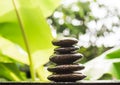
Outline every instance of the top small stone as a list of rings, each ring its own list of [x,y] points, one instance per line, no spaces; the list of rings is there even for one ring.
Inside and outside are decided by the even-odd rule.
[[[73,38],[65,37],[67,38],[55,39],[52,41],[52,44],[56,46],[67,47],[71,46],[77,43],[79,41],[77,39]]]

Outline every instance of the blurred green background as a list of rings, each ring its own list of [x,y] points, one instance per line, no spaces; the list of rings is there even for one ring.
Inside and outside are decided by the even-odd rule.
[[[53,30],[56,30],[56,34],[58,35],[69,36],[75,37],[79,39],[79,41],[78,45],[81,47],[80,52],[81,52],[85,55],[85,59],[84,62],[85,62],[92,59],[97,56],[109,49],[120,45],[120,37],[119,33],[120,27],[119,21],[120,23],[120,17],[119,13],[120,9],[119,7],[109,6],[112,4],[109,4],[110,3],[115,2],[111,0],[111,1],[97,0],[77,0],[73,1],[71,0],[71,2],[66,0],[66,2],[64,1],[62,5],[58,7],[54,13],[48,18],[48,22],[51,26]],[[109,2],[108,4],[106,6],[107,2]],[[117,0],[116,1],[117,3]]]
[[[106,65],[106,62],[113,62],[111,61],[105,61],[100,59],[99,60],[100,56],[104,56],[105,57],[106,55],[100,55],[110,49],[111,49],[115,47],[119,47],[120,45],[120,6],[116,3],[119,3],[120,1],[118,0],[105,0],[107,1],[101,0],[74,0],[76,1],[70,0],[65,0],[67,1],[63,1],[62,5],[58,7],[55,11],[47,20],[50,25],[52,30],[53,30],[53,35],[56,36],[67,36],[76,37],[79,41],[78,46],[80,46],[79,52],[85,55],[84,56],[84,57],[80,63],[84,63],[84,65],[87,61],[88,63],[86,67],[87,68],[89,68],[88,73],[88,75],[90,75],[88,79],[93,80],[98,79],[102,80],[111,79],[116,79],[116,77],[112,75],[110,74],[112,73],[107,70],[108,71],[104,71],[105,67],[106,68],[110,69],[112,65]],[[118,61],[120,57],[119,55],[113,55],[113,57],[118,56]],[[94,75],[98,76],[100,77],[94,77]],[[99,72],[95,74],[96,71],[98,71]],[[97,65],[93,65],[93,64],[97,64]],[[101,68],[102,65],[103,66],[102,69]],[[103,71],[102,73],[99,71]],[[91,63],[89,63],[90,60]],[[117,61],[116,61],[116,62],[120,63]],[[98,66],[100,65],[101,63],[101,66]],[[117,68],[120,69],[120,67]],[[98,60],[97,58],[98,55]],[[86,74],[86,69],[85,72]],[[120,74],[115,74],[118,75]]]
[[[60,36],[71,37],[76,37],[79,41],[77,45],[80,47],[79,52],[83,54],[84,58],[79,62],[85,65],[85,69],[81,71],[88,76],[84,79],[87,80],[119,80],[120,78],[120,21],[120,11],[119,0],[62,0],[64,1],[58,0],[0,0],[0,57],[0,81],[32,81],[47,82],[51,82],[46,77],[52,73],[47,71],[47,67],[52,64],[49,61],[49,57],[53,54],[53,50],[55,47],[50,42],[55,38]]]

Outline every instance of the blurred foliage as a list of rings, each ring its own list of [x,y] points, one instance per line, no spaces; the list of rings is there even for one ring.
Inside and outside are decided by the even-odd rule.
[[[62,32],[66,29],[69,29],[70,31],[70,36],[72,36],[72,35],[76,37],[78,37],[79,33],[85,33],[85,31],[87,28],[85,24],[86,20],[86,18],[90,18],[87,20],[92,20],[90,19],[95,18],[90,15],[89,2],[85,3],[79,2],[75,2],[77,3],[72,3],[72,4],[66,7],[63,6],[65,5],[61,5],[50,18],[52,20],[52,24],[54,27],[55,29],[56,27],[57,33],[61,33],[65,34]],[[80,20],[82,24],[78,26],[75,26],[70,22],[74,19]],[[64,14],[63,15],[63,16],[59,18],[60,17],[54,17],[54,15],[56,12]],[[75,12],[73,8],[73,10],[71,9],[74,5],[79,7],[80,10],[76,11]],[[63,23],[59,23],[60,19],[61,19],[65,22]]]
[[[45,19],[46,17],[50,15],[55,8],[59,5],[60,0],[55,0],[57,1],[51,0],[48,1],[44,0],[0,0],[0,55],[0,81],[30,81],[34,80],[43,81],[48,81],[46,77],[50,74],[43,65],[48,61],[49,57],[52,53],[54,48],[51,43],[51,41],[53,37],[49,28],[50,28]],[[119,59],[120,49],[116,49],[116,48],[108,51],[101,55],[100,55],[100,54],[116,45],[112,44],[108,45],[103,43],[98,43],[97,38],[98,40],[107,36],[109,36],[110,33],[114,33],[116,28],[120,26],[119,21],[120,18],[118,14],[118,10],[117,9],[113,9],[112,11],[104,5],[100,4],[96,2],[98,0],[83,2],[79,1],[81,0],[75,1],[75,2],[68,5],[62,4],[53,14],[53,15],[48,18],[48,23],[51,24],[50,26],[56,29],[58,35],[61,34],[65,36],[72,36],[78,38],[80,42],[77,44],[81,47],[79,51],[80,52],[86,56],[82,62],[86,64],[85,65],[87,69],[83,70],[83,72],[89,76],[86,78],[90,80],[95,79],[93,80],[100,79],[120,79],[119,67],[120,63]],[[105,16],[101,17],[97,16],[95,16],[91,8],[92,4],[97,4],[98,8],[103,9],[107,11]],[[98,66],[103,64],[107,67],[106,69],[102,66],[101,68],[97,68]],[[116,18],[118,21],[116,22],[115,22],[110,19]],[[106,20],[110,20],[112,21],[108,24],[104,23],[108,21]],[[99,55],[96,59],[92,59],[98,55]],[[92,28],[91,24],[95,24],[95,28],[94,25]],[[100,26],[96,26],[97,23]],[[14,5],[13,3],[12,1],[14,1]]]
[[[0,76],[1,80],[3,79],[11,81],[36,81],[36,79],[40,81],[46,81],[43,78],[36,76],[39,72],[39,76],[44,76],[48,75],[44,73],[47,71],[42,67],[49,59],[49,57],[52,53],[54,48],[51,43],[52,39],[53,39],[50,28],[45,18],[50,15],[59,4],[60,0],[52,1],[54,0],[47,0],[49,1],[41,0],[0,0],[0,45]],[[22,71],[20,68],[21,66],[26,70]],[[37,69],[42,69],[38,71],[37,70]],[[27,75],[28,73],[29,75],[29,76]],[[50,7],[50,11],[49,9]]]
[[[96,57],[106,51],[110,49],[111,47],[106,48],[104,47],[91,46],[87,48],[83,47],[81,47],[78,52],[82,53],[84,56],[84,57],[81,61],[81,63],[84,63],[88,61],[94,59],[92,58]]]
[[[120,47],[115,47],[117,48],[113,48],[105,52],[99,56],[91,60],[84,64],[86,68],[83,70],[81,71],[88,76],[85,78],[88,80],[108,80],[112,79],[115,80],[119,80],[120,78],[120,71],[119,73],[120,67]]]
[[[112,7],[114,8],[109,7],[104,4],[97,2],[100,0],[87,0],[83,2],[83,0],[77,0],[69,4],[67,4],[63,3],[59,8],[57,8],[53,15],[48,18],[48,22],[51,26],[52,29],[56,30],[57,35],[64,36],[70,36],[78,38],[79,42],[78,41],[78,46],[80,46],[79,52],[83,54],[85,56],[81,63],[84,63],[85,67],[86,67],[82,72],[86,74],[87,76],[86,80],[108,80],[113,79],[117,80],[120,79],[120,73],[119,75],[120,66],[119,68],[120,62],[120,57],[119,52],[120,52],[119,47],[117,48],[112,48],[120,45],[120,36],[119,38],[120,30],[120,23],[119,25],[120,19],[119,12],[118,8]]]
[[[86,58],[82,61],[85,62],[91,59],[92,59],[97,56],[109,49],[117,45],[118,45],[118,40],[114,45],[110,44],[109,44],[111,42],[106,40],[110,34],[111,36],[115,33],[114,30],[119,28],[116,27],[120,27],[119,20],[120,20],[118,10],[117,8],[112,8],[112,9],[105,5],[97,2],[97,0],[86,1],[82,2],[82,0],[77,0],[72,3],[67,5],[63,3],[60,7],[56,9],[56,10],[53,14],[53,15],[48,18],[48,23],[51,25],[52,29],[54,28],[59,36],[60,33],[60,35],[67,36],[71,36],[75,37],[79,39],[79,41],[78,45],[81,47],[79,52],[83,53],[85,57]],[[95,15],[94,10],[92,9],[96,9],[98,13]],[[116,20],[117,18],[117,21],[113,21],[115,17]],[[111,40],[111,38],[108,39]],[[108,44],[106,44],[106,43],[107,42],[108,43]],[[103,12],[101,13],[98,12]],[[107,23],[108,21],[108,25]],[[103,41],[107,41],[104,42]]]

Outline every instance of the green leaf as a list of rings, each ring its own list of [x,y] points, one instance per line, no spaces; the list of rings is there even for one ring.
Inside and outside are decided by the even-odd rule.
[[[37,3],[41,1],[37,0],[0,0],[0,35],[4,37],[13,42],[14,42],[19,45],[25,50],[26,50],[28,54],[30,66],[32,69],[36,68],[40,66],[44,63],[48,61],[48,57],[51,55],[53,48],[51,42],[53,38],[51,34],[51,31],[48,24],[47,23],[41,10],[44,9],[40,7],[40,3]],[[4,55],[6,55],[13,58],[13,59],[17,59],[17,60],[21,61],[22,58],[24,60],[23,63],[27,63],[28,64],[27,60],[28,58],[25,58],[25,61],[21,56],[21,59],[17,58],[18,57],[17,55],[13,57],[13,55],[16,55],[12,52],[7,52],[9,51],[5,52],[4,51]],[[47,5],[45,6],[49,7],[51,6],[53,8],[55,7],[50,4],[49,5],[47,4],[51,2],[42,1],[44,4],[44,6],[46,2]],[[9,50],[13,48],[9,47],[8,46]],[[47,11],[43,12],[46,14],[47,13]],[[38,55],[39,53],[39,56],[34,56],[34,55]],[[27,55],[23,55],[26,57],[27,57]],[[38,57],[39,57],[40,60],[38,60]],[[33,73],[34,75],[34,72],[30,72]],[[50,1],[53,2],[52,0]],[[41,6],[43,7],[42,4]],[[6,7],[7,5],[7,9]],[[51,53],[48,53],[49,52]]]
[[[112,71],[114,78],[119,79],[120,79],[120,61],[118,62],[113,63],[113,67]]]
[[[29,42],[30,50],[31,52],[41,49],[49,48],[51,47],[51,43],[50,42],[52,39],[51,32],[47,23],[45,19],[41,13],[41,10],[39,9],[39,5],[36,5],[36,2],[33,0],[15,0],[17,7],[17,9],[19,13],[19,17],[21,18],[22,24],[24,26],[24,30],[28,41]],[[0,34],[5,37],[15,42],[20,45],[24,48],[25,48],[23,36],[19,25],[18,19],[14,10],[13,5],[11,0],[5,0],[7,1],[1,0],[0,4],[1,2],[0,6],[2,3],[2,7],[0,9],[4,11],[6,9],[6,5],[9,6],[7,10],[6,10],[4,15],[1,11],[0,16],[1,14],[0,19]]]
[[[14,61],[8,57],[4,55],[0,54],[0,62],[7,63],[12,63]]]
[[[37,70],[38,77],[40,78],[40,81],[48,82],[50,81],[46,78],[52,73],[48,71],[47,68],[48,67],[40,66]]]
[[[0,82],[4,82],[8,81],[8,80],[4,78],[0,78]]]
[[[41,9],[40,11],[39,6],[36,1],[32,0],[15,0],[17,7],[18,13],[19,11],[19,16],[22,22],[23,27],[24,25],[24,30],[30,50],[30,53],[35,54],[33,53],[39,50],[46,50],[51,48],[52,46],[51,42],[53,38],[52,37],[50,29],[45,19],[41,13]],[[25,50],[25,43],[23,37],[22,32],[19,25],[18,20],[18,19],[14,10],[14,8],[11,0],[0,0],[0,4],[2,7],[0,9],[0,34],[6,38],[18,44],[24,48]],[[6,9],[6,5],[10,7],[8,7]],[[47,57],[42,56],[45,58]],[[44,60],[43,62],[45,62]],[[42,60],[41,61],[42,63]]]
[[[19,16],[21,19],[22,24],[24,28],[23,30],[24,30],[26,37],[27,38],[29,47],[31,52],[35,52],[37,50],[52,48],[50,47],[52,46],[50,40],[51,42],[52,38],[51,32],[49,26],[46,21],[42,14],[41,15],[41,10],[40,10],[38,5],[36,5],[37,1],[36,4],[34,0],[30,1],[24,0],[17,0],[16,3],[16,5],[18,9]]]
[[[106,55],[106,58],[110,59],[114,58],[112,59],[116,58],[120,58],[120,49],[115,50],[117,51],[113,51]]]
[[[32,56],[33,56],[33,61],[35,66],[35,70],[36,69],[43,65],[47,62],[49,61],[49,57],[51,56],[53,52],[53,48],[49,48],[51,49],[39,50],[35,52],[34,52]]]
[[[112,75],[107,73],[103,75],[102,76],[102,77],[98,79],[101,80],[111,80],[112,79]]]
[[[116,47],[118,48],[114,48],[112,49],[107,51],[101,55],[92,60],[87,62],[86,64],[85,62],[85,70],[84,68],[83,73],[87,75],[87,78],[85,79],[91,80],[95,80],[99,79],[105,74],[110,74],[111,75],[113,79],[120,79],[120,71],[119,73],[120,67],[120,58],[119,54],[120,50],[120,47]],[[109,56],[109,60],[108,58]]]
[[[57,7],[60,5],[60,2],[61,0],[36,0],[37,1],[36,4],[38,4],[40,6],[40,8],[43,14],[46,17],[50,16]],[[35,1],[35,0],[34,0]]]
[[[24,79],[21,77],[20,71],[19,71],[17,66],[13,63],[0,63],[0,77],[3,77],[9,80],[16,81],[20,81]]]
[[[0,37],[0,53],[1,57],[0,55],[0,61],[3,62],[7,62],[12,60],[16,60],[17,61],[25,64],[29,64],[28,57],[27,58],[27,53],[24,52],[21,48],[10,41],[6,39],[1,36]]]

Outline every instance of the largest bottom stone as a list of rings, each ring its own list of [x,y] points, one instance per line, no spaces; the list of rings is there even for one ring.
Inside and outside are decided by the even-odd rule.
[[[59,82],[71,82],[69,81],[74,82],[78,80],[81,80],[86,77],[86,76],[80,73],[73,73],[71,74],[54,74],[49,76],[48,79],[52,81]]]

